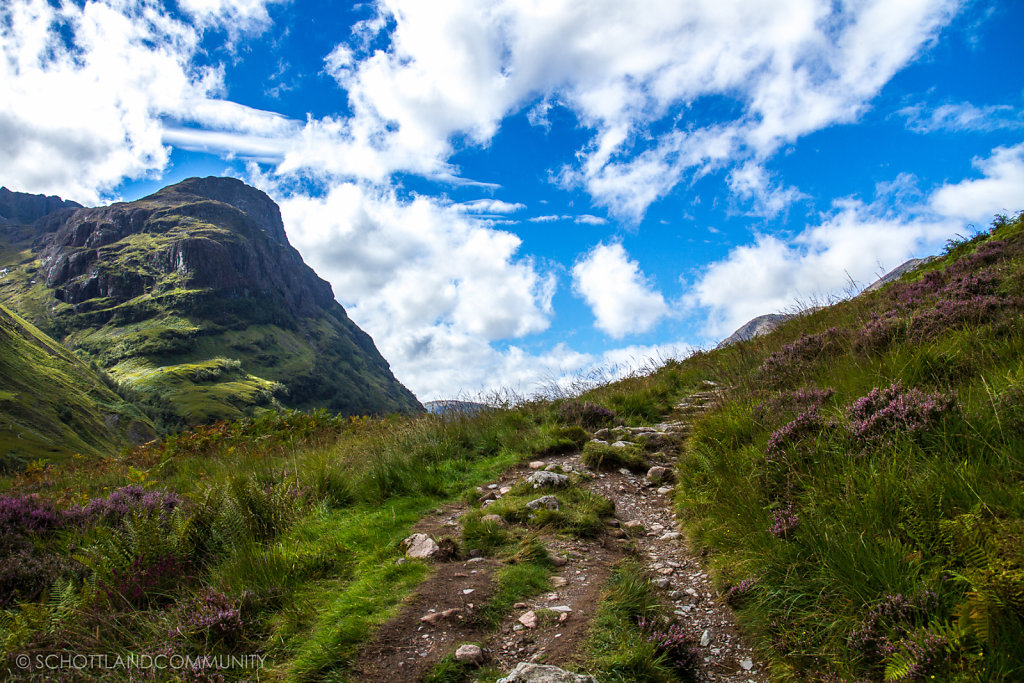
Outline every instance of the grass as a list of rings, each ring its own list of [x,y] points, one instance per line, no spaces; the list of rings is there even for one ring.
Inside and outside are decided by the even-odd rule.
[[[687,680],[692,671],[678,669],[667,655],[653,642],[640,624],[666,622],[668,610],[662,605],[641,566],[635,560],[626,560],[616,567],[598,607],[587,642],[587,669],[601,681],[637,681],[670,682]]]
[[[945,257],[881,290],[786,322],[773,333],[579,393],[569,411],[563,398],[485,410],[475,416],[364,418],[268,411],[233,423],[210,424],[128,452],[34,467],[4,479],[0,556],[0,643],[4,653],[74,649],[111,652],[266,653],[271,680],[345,681],[357,649],[430,570],[426,564],[399,560],[399,543],[418,519],[449,501],[470,501],[461,544],[507,561],[482,618],[491,626],[506,618],[514,602],[548,589],[551,568],[538,534],[559,533],[584,537],[597,533],[612,510],[608,502],[575,486],[545,490],[522,483],[484,509],[476,487],[493,480],[509,466],[586,441],[582,420],[632,424],[661,419],[679,399],[713,380],[724,392],[711,409],[694,417],[675,471],[677,514],[775,678],[786,680],[877,680],[1012,681],[1024,679],[1024,306],[1024,220],[999,218],[991,232],[951,246]],[[603,680],[686,680],[689,650],[637,564],[628,561],[615,570],[588,638],[586,666]],[[643,457],[639,450],[597,448],[587,441],[584,455],[595,466],[629,466],[611,457]],[[557,497],[560,510],[528,510],[527,503],[545,494]],[[462,675],[449,661],[433,669],[438,681]]]

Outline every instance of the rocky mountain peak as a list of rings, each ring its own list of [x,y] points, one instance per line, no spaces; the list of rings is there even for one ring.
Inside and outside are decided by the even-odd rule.
[[[177,197],[184,201],[193,201],[197,198],[204,198],[228,204],[243,212],[271,237],[283,244],[288,244],[279,207],[267,194],[235,178],[210,176],[203,178],[193,177],[162,189],[146,199],[158,199],[164,201],[174,201]]]

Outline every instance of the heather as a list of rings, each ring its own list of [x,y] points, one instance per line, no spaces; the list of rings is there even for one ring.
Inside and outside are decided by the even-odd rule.
[[[692,541],[708,551],[709,563],[725,595],[772,663],[774,677],[854,682],[868,680],[1016,681],[1024,677],[1024,521],[1023,462],[1024,308],[1020,297],[1024,280],[1024,220],[998,217],[989,231],[949,244],[945,255],[879,290],[789,321],[772,334],[702,357],[710,379],[731,388],[721,407],[697,423],[677,470],[679,511]]]
[[[119,454],[31,464],[3,479],[0,502],[0,644],[5,654],[83,651],[122,653],[261,654],[268,658],[260,680],[345,681],[355,653],[431,570],[421,561],[403,561],[400,543],[420,518],[453,502],[480,499],[479,487],[507,468],[547,454],[579,449],[598,477],[610,467],[645,471],[651,445],[613,446],[618,425],[641,426],[679,417],[672,408],[711,380],[722,397],[691,416],[674,475],[676,512],[690,542],[777,680],[1012,681],[1024,679],[1024,310],[1024,221],[1000,217],[990,231],[950,244],[942,257],[880,290],[790,320],[768,335],[608,382],[543,399],[500,401],[474,415],[356,418],[283,411],[197,427]],[[608,578],[578,662],[603,680],[687,680],[699,650],[636,561],[627,557]],[[508,553],[522,561],[500,577],[492,614],[502,614],[523,595],[547,590],[549,569],[530,535],[543,530],[576,539],[600,535],[613,511],[601,497],[564,493],[564,508],[523,515],[521,502],[536,492],[514,488],[486,510],[525,527],[523,539],[475,509],[450,541],[457,552]],[[219,680],[208,671],[179,672],[190,680]],[[226,680],[246,680],[251,671],[218,672]],[[644,536],[630,540],[631,552],[643,553]]]

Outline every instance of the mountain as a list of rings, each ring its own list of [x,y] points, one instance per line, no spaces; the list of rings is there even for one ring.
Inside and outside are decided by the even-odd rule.
[[[4,378],[0,391],[0,472],[21,468],[31,460],[74,453],[109,454],[127,445],[140,443],[156,437],[152,424],[136,409],[127,403],[106,385],[100,375],[69,351],[19,316],[0,305],[0,377]]]
[[[783,322],[792,318],[797,314],[774,313],[776,314],[765,314],[754,318],[746,323],[715,347],[720,349],[735,343],[749,340],[753,338],[770,332]]]
[[[169,423],[198,423],[239,417],[258,407],[324,408],[346,414],[380,414],[423,410],[418,401],[393,375],[369,336],[350,320],[327,282],[319,278],[288,242],[278,206],[265,194],[233,178],[191,178],[136,201],[95,208],[5,190],[0,199],[6,222],[0,224],[0,301],[20,313],[44,331],[106,371],[120,386]]]

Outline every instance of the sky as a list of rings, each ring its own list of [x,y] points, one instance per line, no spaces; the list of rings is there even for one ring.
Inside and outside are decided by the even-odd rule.
[[[642,0],[385,0],[352,4],[298,0],[59,1],[3,0],[0,17],[0,184],[17,191],[56,194],[91,206],[135,199],[190,176],[231,175],[266,191],[281,207],[288,238],[377,345],[398,378],[424,401],[510,391],[519,396],[556,392],[714,345],[752,317],[848,297],[907,259],[938,253],[947,240],[986,228],[995,216],[1024,210],[1024,2],[982,0]]]

